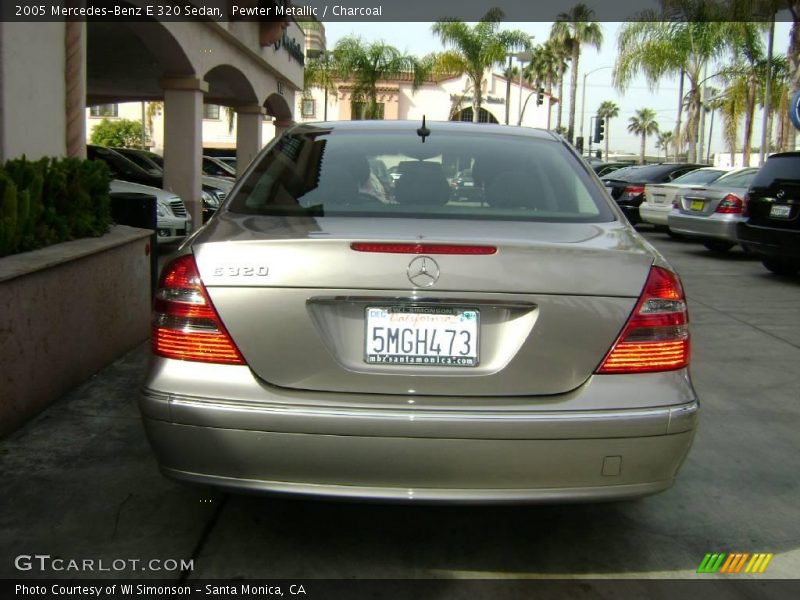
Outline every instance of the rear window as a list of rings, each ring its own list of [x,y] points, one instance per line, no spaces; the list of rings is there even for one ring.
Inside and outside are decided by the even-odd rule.
[[[693,184],[703,185],[708,184],[716,180],[727,172],[723,170],[696,170],[683,175],[673,180],[672,183],[679,184]]]
[[[787,180],[800,181],[800,153],[791,153],[793,154],[770,156],[758,172],[752,183],[753,187],[768,187],[776,180]]]
[[[726,187],[731,188],[737,187],[744,188],[748,187],[754,178],[757,172],[757,168],[745,171],[732,173],[721,178],[714,182],[713,186],[724,188]]]
[[[227,210],[236,213],[284,216],[325,216],[562,221],[567,222],[607,222],[616,219],[579,161],[554,140],[475,132],[436,131],[435,125],[424,143],[414,130],[337,130],[306,126],[284,135],[259,158],[227,205]],[[466,196],[459,191],[458,175],[468,175],[474,182],[474,192]]]

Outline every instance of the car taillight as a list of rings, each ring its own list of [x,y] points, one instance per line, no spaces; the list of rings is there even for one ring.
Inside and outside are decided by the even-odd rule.
[[[162,273],[155,299],[151,336],[152,351],[157,355],[180,360],[241,365],[246,364],[222,323],[210,300],[201,279],[193,255],[184,255],[170,262]]]
[[[728,194],[723,199],[715,210],[716,213],[731,214],[739,214],[744,212],[744,203],[742,199],[733,194]]]
[[[627,194],[633,196],[639,195],[644,193],[644,186],[629,186],[624,189],[624,194]]]
[[[637,373],[675,370],[686,367],[689,361],[690,345],[688,326],[688,317],[683,290],[677,275],[663,268],[652,266],[646,284],[633,312],[615,343],[600,365],[596,372],[601,374]]]

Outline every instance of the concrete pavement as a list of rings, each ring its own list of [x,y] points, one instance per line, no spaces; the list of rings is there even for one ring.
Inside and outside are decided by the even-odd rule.
[[[65,573],[19,572],[14,565],[15,556],[38,553],[77,559],[193,559],[195,568],[184,577],[366,578],[539,577],[693,577],[706,551],[772,552],[776,554],[762,578],[797,578],[800,563],[800,278],[782,279],[767,272],[759,263],[738,250],[716,258],[698,244],[674,241],[662,234],[646,234],[680,272],[689,298],[693,340],[693,378],[702,403],[701,425],[692,451],[673,490],[635,502],[593,505],[505,507],[462,507],[356,504],[226,494],[174,484],[160,476],[146,441],[136,406],[137,389],[147,361],[147,347],[139,348],[95,376],[0,444],[0,577],[63,577]],[[124,576],[181,578],[181,571],[142,571],[138,566],[115,572],[67,573],[69,577]]]

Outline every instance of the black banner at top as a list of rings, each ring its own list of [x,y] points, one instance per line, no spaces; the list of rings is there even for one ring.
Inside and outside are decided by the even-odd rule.
[[[4,0],[0,6],[0,20],[7,22],[46,22],[70,20],[125,21],[190,21],[194,20],[231,21],[258,21],[315,20],[324,22],[426,22],[449,19],[473,22],[480,20],[491,7],[503,10],[503,20],[511,22],[552,22],[580,2],[554,2],[543,0],[395,0],[85,0]],[[592,12],[589,20],[600,22],[617,22],[638,19],[665,21],[695,21],[770,20],[769,5],[776,9],[775,18],[781,22],[793,19],[786,0],[747,3],[736,0],[582,0]],[[792,0],[796,8],[800,6],[800,0]],[[741,7],[748,5],[758,7],[750,10]]]

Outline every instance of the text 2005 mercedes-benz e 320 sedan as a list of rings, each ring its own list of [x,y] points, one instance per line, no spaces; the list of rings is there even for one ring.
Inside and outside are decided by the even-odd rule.
[[[238,489],[359,498],[463,502],[595,500],[640,496],[669,488],[689,450],[697,423],[698,402],[690,381],[688,316],[680,281],[665,260],[634,231],[589,168],[560,137],[539,130],[456,123],[346,122],[297,125],[267,147],[254,161],[212,221],[188,240],[162,274],[154,306],[152,336],[153,360],[140,398],[145,427],[164,474],[177,479]],[[451,194],[451,179],[469,169],[476,189],[467,199]]]

